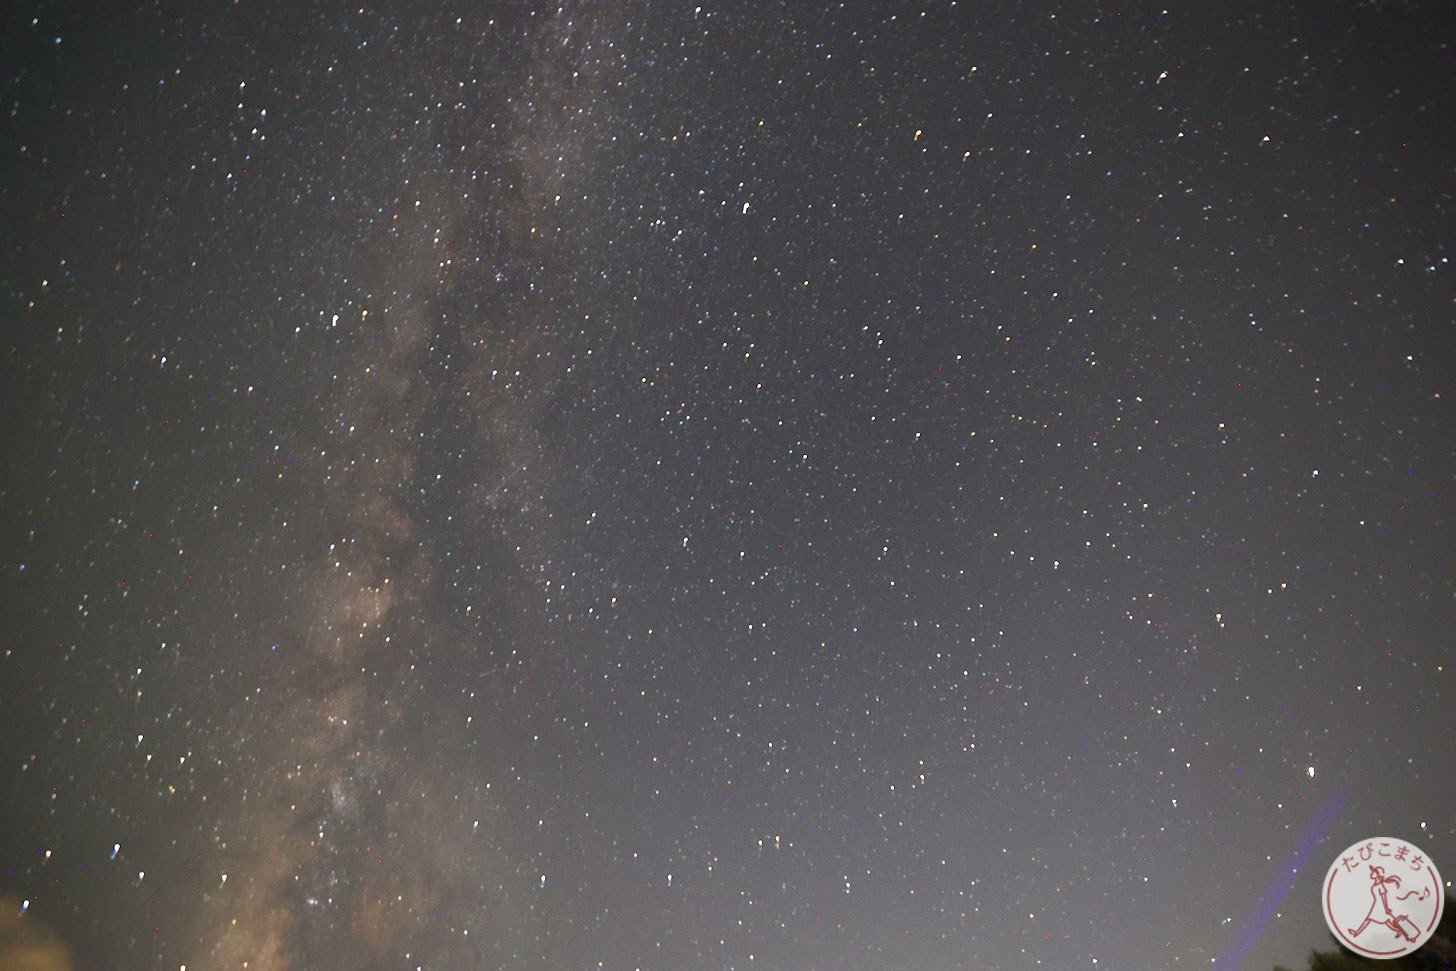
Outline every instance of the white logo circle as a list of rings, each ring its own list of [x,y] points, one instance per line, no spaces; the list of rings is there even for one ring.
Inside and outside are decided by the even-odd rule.
[[[1444,907],[1443,885],[1435,864],[1417,847],[1407,841],[1386,837],[1376,837],[1354,843],[1339,855],[1329,869],[1322,888],[1324,916],[1331,931],[1344,946],[1368,957],[1387,960],[1415,951],[1435,933]]]

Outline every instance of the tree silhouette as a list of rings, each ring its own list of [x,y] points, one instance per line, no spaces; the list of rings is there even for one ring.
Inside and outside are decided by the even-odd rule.
[[[1453,971],[1456,967],[1456,899],[1448,894],[1440,923],[1431,939],[1415,952],[1389,960],[1377,960],[1356,954],[1340,946],[1332,934],[1335,947],[1331,950],[1311,950],[1305,971]],[[1277,965],[1273,971],[1290,971]]]

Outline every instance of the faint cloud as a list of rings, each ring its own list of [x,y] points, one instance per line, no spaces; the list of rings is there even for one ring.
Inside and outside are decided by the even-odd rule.
[[[0,896],[0,967],[12,971],[71,971],[70,951],[50,929],[32,917],[22,915],[22,902],[16,897]]]

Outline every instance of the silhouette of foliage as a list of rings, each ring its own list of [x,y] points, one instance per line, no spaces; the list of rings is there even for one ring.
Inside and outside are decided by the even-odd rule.
[[[1340,946],[1332,935],[1335,946],[1332,950],[1311,950],[1306,966],[1306,971],[1456,971],[1456,899],[1448,894],[1441,920],[1433,937],[1414,953],[1388,960],[1377,960],[1356,954]],[[1277,965],[1273,971],[1291,971]]]

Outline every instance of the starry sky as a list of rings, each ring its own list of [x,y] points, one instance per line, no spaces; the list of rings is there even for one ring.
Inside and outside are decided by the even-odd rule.
[[[1291,966],[1327,941],[1317,887],[1338,850],[1367,835],[1407,838],[1456,875],[1456,653],[1453,204],[1456,115],[1450,11],[1429,3],[1195,3],[1133,8],[1061,2],[390,2],[377,5],[164,0],[140,4],[17,3],[0,13],[0,341],[4,430],[0,482],[0,928],[79,968],[967,971]]]

